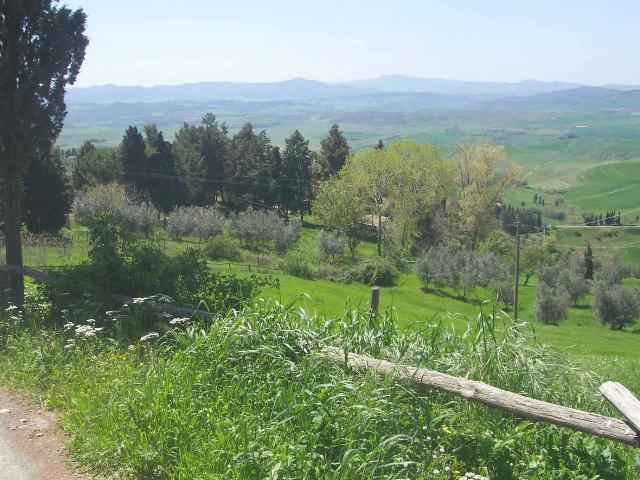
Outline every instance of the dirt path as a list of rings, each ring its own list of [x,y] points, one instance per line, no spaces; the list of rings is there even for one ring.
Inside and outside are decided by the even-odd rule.
[[[58,427],[55,415],[12,394],[0,386],[0,480],[79,480],[89,478],[79,474],[73,473],[67,466],[63,435]]]

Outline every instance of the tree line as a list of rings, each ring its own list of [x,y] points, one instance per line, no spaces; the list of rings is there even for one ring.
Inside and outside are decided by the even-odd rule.
[[[77,150],[63,152],[57,147],[34,156],[27,167],[24,196],[26,200],[24,219],[29,231],[55,233],[63,226],[73,200],[73,191],[79,191],[101,184],[116,182],[124,184],[131,196],[150,203],[161,212],[168,213],[177,206],[200,205],[220,205],[235,211],[246,209],[249,205],[259,209],[275,209],[284,215],[297,214],[302,216],[310,210],[313,190],[318,181],[335,173],[342,167],[350,153],[348,142],[337,124],[332,126],[318,153],[309,149],[309,142],[297,129],[285,141],[284,149],[274,146],[264,130],[257,132],[248,122],[235,135],[230,135],[228,127],[209,112],[199,124],[184,123],[171,143],[155,125],[146,125],[142,132],[135,126],[129,126],[118,148],[100,147],[87,141]],[[65,168],[65,154],[76,159],[69,176]]]

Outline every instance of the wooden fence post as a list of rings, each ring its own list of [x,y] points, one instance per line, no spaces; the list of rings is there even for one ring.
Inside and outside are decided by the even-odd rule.
[[[619,410],[637,432],[640,433],[640,402],[629,390],[619,383],[610,381],[607,381],[598,388],[602,394],[613,406]]]

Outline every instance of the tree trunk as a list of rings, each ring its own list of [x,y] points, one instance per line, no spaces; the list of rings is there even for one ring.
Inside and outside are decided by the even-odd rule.
[[[23,266],[23,261],[21,239],[21,220],[22,216],[21,207],[22,200],[21,177],[20,172],[8,167],[5,172],[3,184],[4,235],[5,235],[6,255],[6,264],[21,267]],[[13,273],[10,277],[9,286],[13,299],[18,305],[22,305],[24,298],[24,284],[22,275]]]
[[[382,225],[381,214],[378,214],[378,229],[377,246],[377,250],[378,256],[382,255],[381,245],[382,241]]]

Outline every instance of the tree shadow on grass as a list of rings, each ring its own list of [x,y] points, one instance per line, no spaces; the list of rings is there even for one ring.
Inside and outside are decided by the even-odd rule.
[[[482,305],[484,302],[478,298],[474,298],[466,297],[460,294],[456,294],[448,292],[439,288],[429,288],[423,286],[420,290],[424,293],[429,293],[433,294],[437,296],[448,298],[459,301],[476,306]]]

